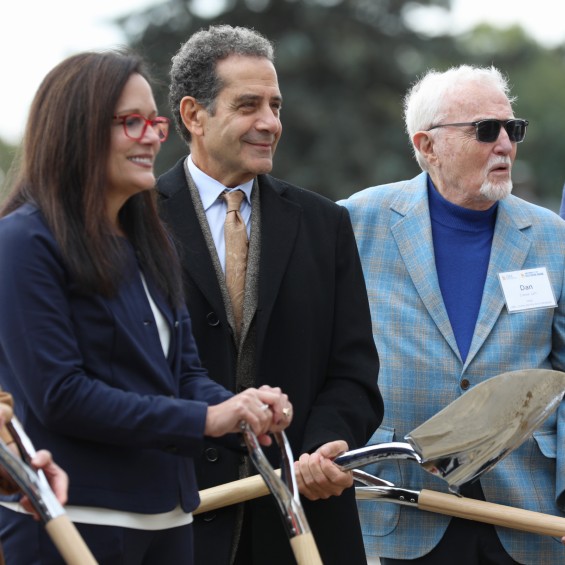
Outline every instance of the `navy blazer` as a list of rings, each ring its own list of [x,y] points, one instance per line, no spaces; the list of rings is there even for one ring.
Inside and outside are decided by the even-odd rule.
[[[114,298],[83,294],[64,265],[57,244],[38,209],[28,203],[0,221],[0,385],[14,395],[17,414],[35,445],[50,449],[55,459],[70,475],[69,504],[94,506],[145,513],[158,513],[170,510],[180,503],[185,512],[193,510],[199,503],[192,458],[202,447],[207,405],[218,403],[230,397],[230,393],[210,379],[200,364],[187,310],[170,308],[147,276],[147,282],[151,295],[170,325],[171,341],[168,356],[164,355],[152,311],[143,287],[133,248],[124,240],[126,250],[125,275]]]
[[[293,420],[286,432],[295,457],[314,450],[326,442],[344,438],[352,449],[364,445],[382,419],[383,406],[377,383],[379,360],[372,336],[368,301],[360,262],[348,212],[320,195],[266,175],[259,175],[261,227],[257,309],[255,323],[255,385],[281,386],[295,407]],[[183,159],[157,181],[163,216],[173,231],[181,247],[185,280],[185,293],[201,358],[211,377],[228,388],[234,389],[237,353],[214,267],[189,193]],[[349,489],[341,496],[315,502],[303,501],[306,513],[325,564],[366,563],[353,490]],[[273,565],[293,562],[292,553],[277,509],[270,496],[253,502],[254,550],[257,562]],[[236,510],[232,507],[195,517],[195,563],[222,565],[229,562]],[[230,451],[208,444],[196,462],[200,489],[237,479],[240,458]],[[266,450],[274,465],[280,465],[280,458]]]

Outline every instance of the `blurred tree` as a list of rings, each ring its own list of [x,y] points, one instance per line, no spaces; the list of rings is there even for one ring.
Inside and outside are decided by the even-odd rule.
[[[6,182],[8,172],[15,155],[16,151],[16,147],[7,143],[0,139],[0,203],[4,197],[7,189]]]
[[[429,68],[444,69],[457,64],[495,65],[509,75],[516,101],[516,115],[531,120],[526,140],[519,148],[513,174],[515,193],[557,211],[565,178],[562,156],[565,152],[565,112],[561,111],[565,82],[565,45],[550,50],[540,46],[518,26],[502,30],[483,24],[461,36],[441,35],[431,28],[423,16],[424,11],[448,13],[451,0],[154,0],[156,5],[118,20],[130,43],[151,63],[156,83],[156,97],[161,113],[170,116],[167,100],[168,72],[171,58],[186,39],[200,28],[219,23],[254,27],[276,43],[276,65],[284,101],[282,116],[284,131],[277,152],[273,174],[337,200],[364,187],[409,177],[419,172],[404,130],[402,115],[402,98],[410,84]],[[165,171],[188,151],[179,136],[173,133],[158,158],[157,173]],[[0,143],[0,178],[7,170],[16,148]]]
[[[276,43],[276,66],[284,99],[282,115],[284,130],[277,152],[273,174],[336,199],[369,185],[414,175],[419,169],[411,156],[408,141],[403,131],[401,98],[413,77],[413,71],[393,62],[409,50],[421,51],[423,40],[406,27],[403,16],[404,1],[342,0],[234,0],[225,2],[224,11],[216,17],[205,19],[195,14],[192,1],[168,0],[120,22],[132,45],[154,64],[154,74],[161,80],[156,93],[159,110],[165,114],[167,76],[170,60],[181,44],[195,31],[211,24],[224,23],[254,27]],[[172,136],[158,159],[159,171],[165,170],[187,151],[178,136]],[[448,0],[434,4],[449,5]]]
[[[364,187],[414,176],[419,172],[403,127],[402,99],[409,85],[428,68],[442,69],[461,63],[495,65],[508,74],[518,100],[515,106],[516,114],[531,121],[525,143],[520,146],[513,173],[515,193],[557,211],[565,178],[561,157],[565,152],[565,113],[560,110],[565,88],[565,46],[547,50],[527,36],[519,26],[502,30],[483,24],[463,36],[439,35],[416,25],[423,9],[448,11],[451,0],[378,0],[179,0],[156,1],[155,6],[120,19],[117,23],[123,28],[130,44],[150,62],[156,82],[156,99],[162,114],[170,115],[167,100],[168,72],[171,58],[186,39],[200,28],[219,23],[254,27],[276,43],[277,70],[284,99],[283,118],[283,137],[277,149],[273,174],[337,200]],[[174,133],[159,155],[157,173],[165,171],[188,151],[179,136]],[[0,142],[0,186],[16,149]],[[202,7],[217,7],[215,15],[204,15]]]
[[[526,143],[520,146],[514,172],[515,194],[557,210],[565,174],[560,157],[564,150],[565,115],[558,107],[565,90],[564,60],[565,48],[547,50],[531,39],[518,27],[501,30],[484,24],[460,37],[417,31],[422,10],[448,11],[451,1],[357,0],[227,0],[218,3],[217,14],[206,18],[197,10],[205,3],[195,0],[169,0],[120,21],[132,45],[151,61],[160,83],[157,89],[157,100],[162,112],[167,113],[167,75],[171,58],[183,42],[197,29],[220,23],[253,27],[276,43],[276,65],[284,101],[282,117],[284,130],[277,152],[273,174],[326,195],[335,200],[367,186],[410,177],[419,172],[403,127],[402,99],[409,85],[428,68],[442,69],[461,63],[495,65],[508,74],[517,96],[516,113],[531,120]],[[178,136],[172,135],[158,161],[159,172],[164,171],[187,151]]]

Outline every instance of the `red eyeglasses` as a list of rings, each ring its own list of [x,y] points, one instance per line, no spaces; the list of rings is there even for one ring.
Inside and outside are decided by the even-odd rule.
[[[128,115],[120,116],[114,115],[112,118],[122,123],[125,135],[129,138],[135,141],[140,141],[145,134],[148,126],[151,126],[158,136],[161,143],[165,141],[168,138],[170,122],[168,118],[159,116],[152,119],[148,119],[139,114],[126,114]]]

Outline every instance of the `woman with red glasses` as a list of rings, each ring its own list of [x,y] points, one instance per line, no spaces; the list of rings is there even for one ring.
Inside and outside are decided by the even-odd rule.
[[[18,417],[34,443],[48,448],[70,477],[68,513],[100,564],[192,563],[192,512],[199,502],[192,461],[204,439],[237,432],[242,421],[247,422],[265,445],[271,442],[266,433],[284,429],[290,422],[291,407],[285,394],[274,388],[249,389],[235,397],[209,378],[198,357],[182,295],[178,262],[171,240],[156,214],[153,163],[168,134],[168,119],[159,116],[141,59],[125,52],[84,53],[64,60],[46,76],[33,101],[25,134],[21,159],[11,192],[0,211],[0,384],[14,395]],[[0,509],[0,533],[7,561],[12,565],[50,564],[62,562],[42,527],[13,503]],[[238,449],[241,442],[234,434],[223,440]]]

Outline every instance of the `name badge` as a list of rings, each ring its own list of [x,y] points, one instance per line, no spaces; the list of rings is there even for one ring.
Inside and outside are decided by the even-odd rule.
[[[545,267],[502,273],[499,273],[499,278],[509,314],[510,313],[543,308],[555,308],[557,305],[552,289],[547,272]]]

